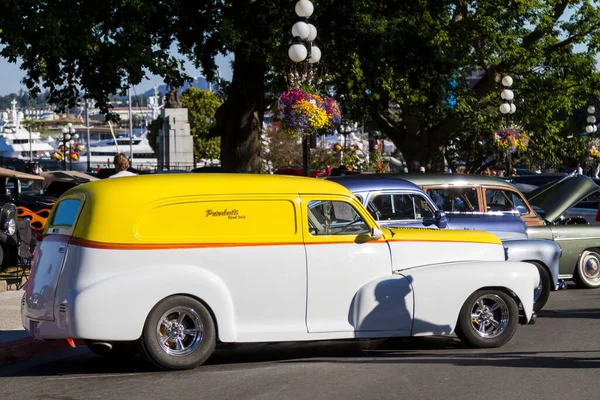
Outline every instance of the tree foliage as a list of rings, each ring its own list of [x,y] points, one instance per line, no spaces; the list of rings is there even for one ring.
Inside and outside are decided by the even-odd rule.
[[[324,54],[316,73],[323,91],[333,87],[348,119],[373,122],[394,141],[407,160],[425,164],[428,170],[441,170],[449,142],[465,149],[461,155],[475,153],[472,163],[488,157],[485,146],[477,146],[503,123],[497,109],[500,103],[501,77],[506,74],[514,76],[517,111],[513,117],[531,134],[530,150],[522,156],[524,161],[542,160],[557,163],[570,128],[565,117],[600,95],[596,59],[600,42],[600,15],[597,4],[582,0],[509,0],[501,4],[491,0],[396,0],[384,1],[350,0],[322,0],[317,3],[312,21],[318,26],[317,43]],[[0,54],[13,62],[22,57],[22,67],[27,73],[25,83],[35,96],[42,88],[49,91],[49,102],[71,107],[82,91],[108,113],[108,97],[140,82],[147,71],[163,76],[170,85],[179,87],[186,78],[181,62],[170,55],[172,45],[191,58],[211,81],[215,76],[215,56],[220,53],[233,53],[233,78],[226,90],[226,99],[216,113],[215,137],[221,136],[221,158],[225,171],[259,171],[260,137],[264,112],[272,99],[288,82],[291,65],[286,52],[291,41],[290,28],[296,20],[293,1],[260,0],[197,1],[105,0],[54,0],[48,3],[34,0],[0,0],[0,42],[4,45]],[[480,80],[468,80],[476,72],[481,72]]]
[[[443,168],[442,158],[450,139],[462,140],[466,151],[484,151],[476,148],[480,141],[466,138],[488,138],[504,122],[499,111],[502,75],[513,75],[517,110],[513,117],[531,133],[530,158],[557,162],[558,149],[563,145],[565,134],[565,116],[584,106],[589,99],[598,96],[600,83],[596,67],[599,40],[600,14],[597,6],[585,1],[556,0],[547,2],[528,0],[511,0],[500,5],[494,1],[467,1],[461,0],[369,2],[360,0],[348,0],[342,5],[332,0],[327,2],[323,15],[328,21],[327,37],[322,39],[331,45],[323,52],[330,55],[327,59],[344,110],[350,111],[355,118],[372,118],[401,150],[408,161],[419,161],[434,170]],[[480,73],[479,80],[468,80],[474,73]],[[468,142],[476,145],[468,149]],[[583,44],[583,50],[574,46]]]
[[[210,136],[216,124],[215,117],[216,112],[223,102],[216,94],[193,87],[186,90],[183,94],[181,100],[183,107],[188,108],[188,116],[192,135],[194,138],[194,154],[196,159],[218,159],[220,155],[220,138]]]

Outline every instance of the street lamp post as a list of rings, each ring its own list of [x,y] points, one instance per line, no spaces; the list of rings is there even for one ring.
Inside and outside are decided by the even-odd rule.
[[[586,119],[588,123],[588,124],[585,129],[588,134],[594,133],[597,132],[596,120],[595,113],[595,107],[590,105],[587,109],[588,115]]]
[[[501,93],[501,97],[504,101],[499,108],[501,113],[506,116],[506,126],[508,130],[510,127],[510,115],[516,111],[516,107],[513,101],[514,97],[513,91],[508,89],[513,85],[513,78],[507,75],[502,78],[503,89]],[[506,151],[507,165],[507,176],[510,176],[512,171],[512,163],[511,158],[510,147],[508,147]]]
[[[305,73],[311,66],[309,65],[319,62],[321,55],[321,51],[318,47],[313,45],[313,41],[316,39],[317,31],[315,26],[307,22],[314,10],[313,4],[308,0],[299,0],[295,6],[295,11],[297,15],[302,20],[295,23],[292,28],[292,33],[294,40],[288,51],[288,55],[291,60],[297,63],[303,62],[307,63]],[[305,176],[309,176],[310,135],[303,134],[302,142],[303,156],[303,171]]]
[[[72,143],[74,142],[70,139],[78,140],[78,135],[72,125],[72,123],[68,123],[67,127],[64,127],[62,130],[63,155],[63,170],[67,170],[66,163],[66,158],[69,157],[69,166],[72,170],[72,165],[70,156]]]

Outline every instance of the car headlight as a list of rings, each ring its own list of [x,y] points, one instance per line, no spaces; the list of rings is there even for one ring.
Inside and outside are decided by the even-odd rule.
[[[16,222],[13,218],[9,218],[5,223],[4,229],[10,236],[14,235],[16,231]]]

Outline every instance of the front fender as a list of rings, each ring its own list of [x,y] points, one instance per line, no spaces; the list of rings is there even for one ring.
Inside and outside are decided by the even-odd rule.
[[[436,327],[449,326],[454,331],[459,313],[464,303],[471,294],[480,289],[487,288],[498,288],[514,293],[523,306],[526,322],[531,319],[533,312],[533,302],[534,290],[539,283],[539,274],[536,267],[529,263],[502,261],[469,261],[417,267],[401,271],[401,274],[410,280],[414,293],[414,311],[413,332],[414,336],[449,333],[436,330]]]
[[[503,244],[506,249],[507,257],[507,261],[538,261],[547,267],[553,282],[553,289],[556,290],[558,286],[559,264],[562,250],[559,244],[551,240],[537,239],[531,239],[527,240],[517,240],[503,241]]]
[[[154,306],[166,297],[178,294],[188,295],[200,299],[211,309],[216,320],[219,340],[226,342],[235,342],[234,315],[233,303],[229,292],[219,277],[203,268],[187,265],[140,266],[81,289],[73,295],[70,310],[70,324],[73,338],[104,340],[135,340],[140,337],[147,317]]]

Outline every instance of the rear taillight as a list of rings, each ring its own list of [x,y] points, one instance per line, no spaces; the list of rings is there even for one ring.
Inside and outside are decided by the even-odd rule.
[[[35,239],[37,242],[41,242],[43,238],[43,235],[39,232],[37,232],[35,238]]]

